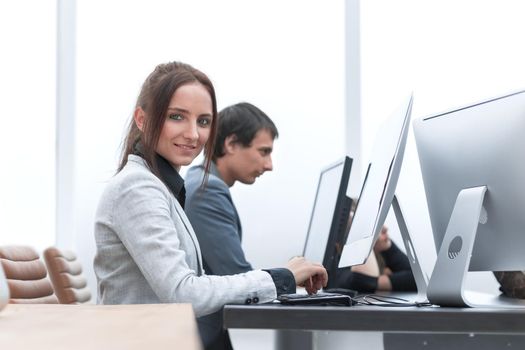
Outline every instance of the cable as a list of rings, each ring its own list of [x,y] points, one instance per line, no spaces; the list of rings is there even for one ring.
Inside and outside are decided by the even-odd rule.
[[[367,294],[365,295],[359,295],[353,298],[358,304],[363,305],[381,306],[390,307],[419,307],[432,306],[432,304],[427,301],[421,302],[415,302],[405,299],[399,297],[389,296],[374,294]]]

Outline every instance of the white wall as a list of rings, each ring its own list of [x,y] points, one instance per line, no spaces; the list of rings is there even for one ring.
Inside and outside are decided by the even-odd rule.
[[[0,137],[0,148],[2,152],[2,170],[0,174],[0,244],[29,244],[40,250],[54,243],[55,237],[55,116],[56,28],[56,6],[54,0],[30,0],[22,2],[14,1],[0,1],[0,44],[2,51],[0,62],[0,88],[2,137]]]
[[[76,246],[87,269],[91,267],[94,250],[92,230],[94,210],[105,183],[114,173],[121,138],[142,81],[157,63],[176,59],[189,62],[208,73],[216,85],[220,108],[243,99],[257,104],[275,120],[281,134],[275,145],[275,171],[264,176],[253,186],[235,185],[233,192],[243,220],[247,255],[256,267],[277,265],[301,251],[319,169],[341,156],[345,148],[344,131],[344,2],[300,1],[176,1],[125,1],[77,0],[77,77],[75,199],[74,203]],[[361,2],[361,53],[363,153],[366,157],[379,124],[409,91],[415,91],[414,118],[523,87],[525,79],[525,50],[521,44],[525,23],[522,18],[524,4],[519,0],[397,1],[366,0]],[[4,134],[0,140],[6,166],[0,182],[0,244],[27,243],[41,249],[55,241],[55,147],[56,4],[54,0],[0,3],[0,29],[4,34],[1,39],[3,54],[0,68]],[[431,239],[413,137],[411,132],[398,190],[426,270],[430,274],[435,253]]]
[[[172,60],[185,61],[206,72],[215,84],[220,108],[241,101],[249,101],[260,107],[273,119],[279,129],[280,137],[275,143],[274,172],[266,174],[252,186],[234,185],[232,192],[240,213],[244,230],[244,246],[248,258],[255,267],[271,267],[284,264],[290,257],[302,251],[319,170],[344,154],[344,5],[342,1],[328,2],[309,0],[248,2],[239,0],[217,1],[123,1],[77,0],[77,55],[76,194],[76,246],[86,267],[91,268],[94,254],[93,223],[94,212],[101,192],[116,168],[120,143],[142,82],[156,64]],[[91,286],[95,283],[91,274]]]
[[[433,1],[402,0],[396,2],[376,0],[361,1],[362,67],[363,148],[365,153],[370,151],[377,126],[410,91],[414,92],[413,119],[525,87],[525,49],[523,45],[525,3],[521,1],[470,0],[458,1],[447,0]],[[421,256],[426,271],[430,274],[435,260],[435,253],[414,140],[411,128],[398,190],[399,195],[415,240],[416,249]],[[492,276],[486,274],[480,277],[474,276],[476,288],[495,290],[496,286]]]

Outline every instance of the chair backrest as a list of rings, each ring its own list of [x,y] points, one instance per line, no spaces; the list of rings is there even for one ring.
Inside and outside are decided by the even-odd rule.
[[[0,310],[2,310],[8,302],[9,300],[9,290],[5,276],[5,275],[3,271],[2,264],[0,264]]]
[[[61,304],[75,304],[88,302],[91,298],[91,294],[87,286],[87,280],[82,274],[82,267],[75,253],[68,250],[64,250],[54,247],[45,248],[43,255],[56,296]]]
[[[36,250],[29,246],[0,246],[0,262],[3,268],[7,282],[10,294],[9,303],[58,303],[57,299],[53,292],[52,286],[47,276],[47,272],[45,266]]]

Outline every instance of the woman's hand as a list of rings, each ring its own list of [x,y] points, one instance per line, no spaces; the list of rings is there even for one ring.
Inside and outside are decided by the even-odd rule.
[[[309,294],[314,294],[323,287],[327,286],[328,277],[326,269],[321,264],[308,261],[303,257],[294,257],[288,262],[286,267],[293,273],[297,286],[304,287]]]

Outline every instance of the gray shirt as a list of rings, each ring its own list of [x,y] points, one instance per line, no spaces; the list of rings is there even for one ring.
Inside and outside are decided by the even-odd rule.
[[[94,268],[97,279],[98,302],[104,304],[165,303],[191,303],[197,317],[217,311],[224,305],[230,303],[243,303],[250,301],[269,302],[276,298],[276,288],[271,276],[265,271],[257,270],[230,276],[209,276],[204,274],[199,244],[192,227],[182,208],[163,182],[151,172],[142,158],[130,154],[127,165],[110,180],[100,200],[95,219],[95,234],[97,253],[94,262]]]

